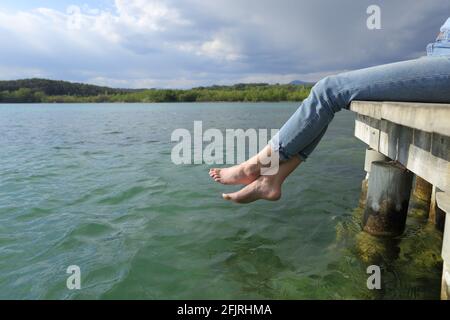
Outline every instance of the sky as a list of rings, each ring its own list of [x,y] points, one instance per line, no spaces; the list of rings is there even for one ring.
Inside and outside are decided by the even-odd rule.
[[[36,77],[81,82],[125,88],[180,88],[249,82],[287,83],[293,80],[316,81],[329,74],[424,56],[426,45],[434,40],[441,26],[450,15],[450,0],[378,0],[146,0],[1,0],[0,5],[0,80],[6,80]],[[371,5],[379,5],[381,29],[369,29],[366,22],[369,17],[366,9]]]

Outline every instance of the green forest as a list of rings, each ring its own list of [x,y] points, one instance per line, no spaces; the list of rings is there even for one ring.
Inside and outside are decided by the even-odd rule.
[[[41,79],[25,79],[10,81],[0,81],[0,103],[95,103],[128,102],[132,103],[169,102],[252,102],[303,101],[308,95],[312,84],[268,84],[264,83],[242,84],[227,86],[220,86],[200,87],[188,89],[119,89],[72,82]]]

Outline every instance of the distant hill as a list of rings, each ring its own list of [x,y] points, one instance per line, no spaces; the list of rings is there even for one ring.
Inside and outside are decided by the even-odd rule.
[[[34,92],[41,92],[49,96],[67,95],[78,96],[93,96],[101,94],[110,94],[131,92],[137,90],[127,89],[119,89],[93,85],[80,83],[74,83],[66,81],[53,80],[35,78],[31,79],[27,79],[6,81],[0,81],[0,92],[5,91],[15,91],[21,89],[29,89]]]
[[[314,82],[307,82],[300,80],[294,80],[290,82],[289,83],[289,84],[294,85],[308,85],[306,86],[314,85]]]

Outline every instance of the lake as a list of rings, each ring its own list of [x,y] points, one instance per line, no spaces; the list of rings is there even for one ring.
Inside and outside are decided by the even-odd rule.
[[[318,148],[284,183],[282,200],[275,202],[258,202],[244,206],[222,201],[221,192],[237,190],[237,186],[223,186],[213,182],[208,175],[209,165],[174,165],[171,160],[171,132],[178,128],[192,129],[194,120],[203,120],[203,129],[279,128],[297,108],[296,103],[195,103],[191,104],[78,104],[0,105],[0,299],[235,299],[239,298],[306,299],[438,299],[440,291],[441,263],[439,259],[441,235],[419,218],[409,217],[406,233],[397,239],[378,239],[361,232],[359,225],[361,210],[357,210],[364,165],[365,145],[353,136],[354,115],[346,110],[338,113]],[[367,289],[367,266],[378,264],[382,271],[382,290]],[[81,290],[70,290],[66,287],[67,267],[79,265],[81,273]]]

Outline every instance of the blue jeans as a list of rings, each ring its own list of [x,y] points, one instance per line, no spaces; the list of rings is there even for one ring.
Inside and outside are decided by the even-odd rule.
[[[304,100],[298,109],[283,126],[278,133],[271,141],[272,150],[279,152],[280,160],[286,160],[297,154],[304,161],[315,148],[323,136],[335,113],[344,108],[348,108],[352,100],[385,101],[430,102],[439,103],[450,103],[450,55],[446,56],[430,56],[412,60],[367,68],[327,77],[318,82],[312,89],[308,98]]]

